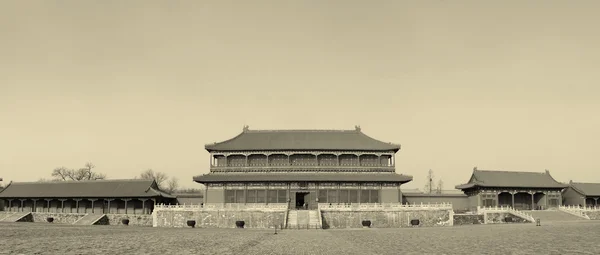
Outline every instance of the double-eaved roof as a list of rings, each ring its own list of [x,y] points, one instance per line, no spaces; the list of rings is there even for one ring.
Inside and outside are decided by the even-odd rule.
[[[205,149],[210,152],[215,151],[262,151],[285,150],[333,150],[356,151],[392,151],[396,152],[400,149],[400,145],[379,141],[364,134],[357,125],[354,130],[249,130],[246,125],[242,133],[228,140],[222,142],[205,145]]]
[[[584,183],[572,182],[572,181],[569,183],[572,188],[579,193],[585,196],[600,196],[600,183]]]
[[[125,180],[105,180],[83,181],[66,181],[44,182],[11,182],[4,190],[0,191],[0,198],[146,198],[157,197],[174,198],[174,196],[159,190],[154,180],[136,179],[129,179]]]
[[[478,187],[507,188],[566,188],[568,185],[559,182],[554,179],[547,170],[544,172],[533,172],[511,171],[478,170],[475,168],[468,183],[456,186],[457,189],[463,190]]]
[[[201,183],[235,182],[294,182],[303,181],[326,182],[385,182],[404,183],[412,181],[412,176],[403,175],[394,173],[246,173],[242,174],[224,173],[210,173],[203,175],[194,177],[194,181]]]

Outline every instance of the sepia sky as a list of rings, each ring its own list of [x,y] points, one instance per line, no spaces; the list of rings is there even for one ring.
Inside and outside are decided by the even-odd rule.
[[[191,176],[208,173],[209,157],[203,144],[226,140],[240,133],[245,124],[252,129],[352,129],[359,124],[365,134],[380,140],[403,144],[397,155],[397,172],[415,176],[406,188],[423,188],[429,168],[443,181],[445,190],[467,181],[473,168],[534,171],[548,169],[558,181],[600,182],[600,85],[600,25],[599,1],[276,1],[30,1],[10,0],[0,2],[0,175],[5,183],[50,178],[51,169],[62,166],[79,168],[89,161],[110,178],[131,178],[149,168],[177,177],[184,187],[197,188]]]

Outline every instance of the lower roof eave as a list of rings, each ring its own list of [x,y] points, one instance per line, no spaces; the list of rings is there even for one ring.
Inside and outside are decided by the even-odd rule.
[[[28,196],[0,196],[0,199],[141,199],[164,198],[176,198],[176,197],[169,195],[156,195],[152,196],[120,196],[116,197],[112,196],[108,197],[109,196],[34,196],[36,197]]]
[[[484,188],[505,189],[558,189],[563,189],[567,187],[565,186],[561,186],[557,185],[557,186],[536,187],[534,186],[528,187],[522,186],[524,187],[506,186],[490,186],[475,184],[461,184],[463,185],[459,185],[455,186],[455,188],[461,190],[470,189],[478,187]]]

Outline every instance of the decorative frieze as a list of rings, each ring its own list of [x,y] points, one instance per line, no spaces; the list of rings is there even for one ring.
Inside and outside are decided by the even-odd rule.
[[[382,183],[381,186],[382,189],[398,189],[400,185],[397,183]]]
[[[265,189],[269,186],[268,185],[267,183],[259,183],[251,182],[247,184],[247,189]]]
[[[208,183],[207,185],[207,189],[224,189],[224,184],[222,183]]]
[[[347,183],[340,183],[340,189],[356,189],[360,186],[359,185],[358,183],[354,183],[351,182]]]
[[[268,188],[271,189],[287,189],[288,187],[287,183],[281,182],[272,182],[274,183],[269,183]]]
[[[361,185],[361,189],[381,189],[381,185],[378,183],[364,183]]]
[[[228,183],[225,185],[226,189],[245,189],[245,184],[243,183]]]
[[[319,185],[319,189],[337,189],[338,187],[339,186],[335,183],[327,182],[323,182],[325,183],[320,183]]]

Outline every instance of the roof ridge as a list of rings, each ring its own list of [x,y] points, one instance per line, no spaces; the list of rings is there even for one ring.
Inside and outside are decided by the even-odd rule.
[[[355,133],[360,131],[355,130],[351,130],[333,129],[274,129],[268,130],[270,129],[267,129],[263,130],[248,130],[244,132],[253,133],[276,132],[351,132]]]
[[[474,171],[487,172],[499,172],[516,173],[529,173],[542,174],[546,174],[546,172],[537,172],[529,171],[511,170],[489,170],[477,169]]]
[[[82,183],[109,182],[127,182],[136,181],[140,182],[145,181],[154,181],[151,179],[103,179],[101,180],[84,180],[80,181],[70,180],[62,181],[64,180],[46,181],[39,181],[19,182],[13,182],[10,184],[52,184],[59,183],[57,184],[64,183]]]

